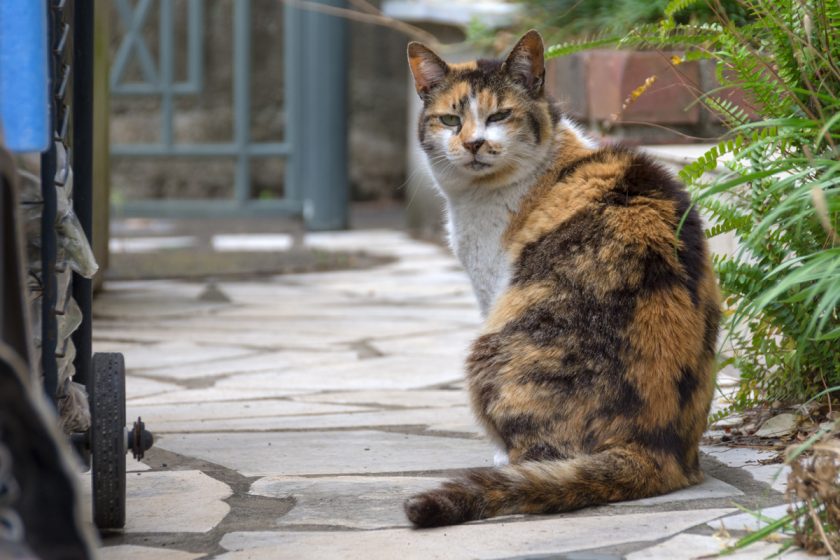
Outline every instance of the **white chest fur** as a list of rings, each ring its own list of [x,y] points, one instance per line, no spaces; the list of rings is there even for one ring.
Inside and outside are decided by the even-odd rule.
[[[520,203],[523,196],[531,186],[525,183],[509,187],[487,191],[476,190],[447,195],[449,240],[453,251],[464,266],[469,276],[483,316],[486,316],[495,299],[506,289],[510,280],[511,265],[502,244],[502,237]]]

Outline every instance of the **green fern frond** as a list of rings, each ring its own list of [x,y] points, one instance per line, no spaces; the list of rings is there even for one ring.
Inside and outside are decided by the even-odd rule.
[[[751,121],[750,117],[744,109],[733,102],[719,97],[711,96],[705,96],[701,99],[705,106],[720,117],[730,129],[745,125]]]
[[[705,234],[706,238],[711,238],[734,231],[743,231],[747,229],[752,222],[749,216],[743,216],[738,219],[725,221],[717,224],[712,227],[705,230]]]
[[[700,4],[702,0],[671,0],[666,6],[664,10],[664,14],[668,19],[673,19],[673,16],[680,12],[685,10],[690,7]]]
[[[603,36],[593,38],[569,41],[548,47],[545,52],[545,58],[550,59],[570,55],[588,50],[618,45],[623,37],[617,36]]]
[[[695,161],[685,166],[678,174],[680,178],[685,183],[689,185],[693,184],[700,180],[702,176],[709,172],[715,171],[718,167],[720,158],[727,154],[734,154],[741,150],[744,146],[746,142],[743,135],[739,135],[733,139],[724,140],[708,150]]]

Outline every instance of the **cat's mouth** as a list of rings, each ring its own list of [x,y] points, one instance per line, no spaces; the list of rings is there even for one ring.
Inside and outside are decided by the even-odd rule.
[[[472,161],[466,164],[466,167],[476,171],[482,170],[491,167],[491,164],[484,162],[480,161],[477,159],[473,159]]]

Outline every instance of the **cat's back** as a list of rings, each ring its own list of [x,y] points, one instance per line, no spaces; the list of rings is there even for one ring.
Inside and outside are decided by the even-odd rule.
[[[598,149],[581,151],[558,162],[523,202],[505,234],[508,253],[514,263],[514,284],[564,279],[577,285],[585,285],[597,293],[622,292],[625,296],[671,290],[676,299],[688,298],[693,306],[717,297],[702,223],[684,187],[671,173],[645,154],[620,146],[609,146]]]
[[[563,431],[586,435],[569,446],[593,452],[607,441],[631,441],[648,448],[676,453],[685,472],[697,473],[696,443],[704,427],[713,385],[713,367],[719,316],[719,299],[701,222],[684,188],[671,174],[644,155],[625,148],[609,146],[558,162],[549,177],[525,200],[505,235],[512,266],[511,286],[489,317],[485,334],[476,348],[491,343],[503,346],[507,356],[523,356],[531,366],[515,370],[504,382],[542,388],[531,393],[532,406],[563,418]]]

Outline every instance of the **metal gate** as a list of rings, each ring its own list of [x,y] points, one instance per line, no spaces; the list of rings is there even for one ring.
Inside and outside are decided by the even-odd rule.
[[[113,96],[153,96],[160,100],[159,142],[153,143],[111,144],[111,155],[124,157],[234,158],[233,196],[225,200],[175,199],[134,200],[126,202],[121,209],[125,215],[166,216],[216,216],[302,214],[311,229],[336,229],[346,226],[347,179],[346,174],[346,65],[345,61],[346,23],[339,18],[296,8],[294,3],[284,3],[282,11],[284,135],[279,141],[254,141],[251,136],[251,44],[250,29],[252,0],[233,0],[231,24],[232,60],[232,138],[227,142],[186,143],[176,141],[173,131],[177,98],[203,95],[205,86],[204,45],[207,40],[226,40],[222,37],[208,38],[205,28],[205,0],[112,0],[121,25],[119,44],[110,69],[110,88]],[[256,199],[251,192],[251,162],[260,158],[282,158],[285,162],[282,198],[268,200]],[[185,76],[176,77],[176,3],[186,8],[186,29]],[[143,30],[156,6],[158,19],[157,56],[153,57]],[[140,80],[126,81],[126,69],[132,61],[139,70]],[[325,0],[324,4],[343,6],[343,0]],[[317,159],[306,156],[314,151],[319,155]],[[263,2],[277,2],[281,0],[255,0]]]

